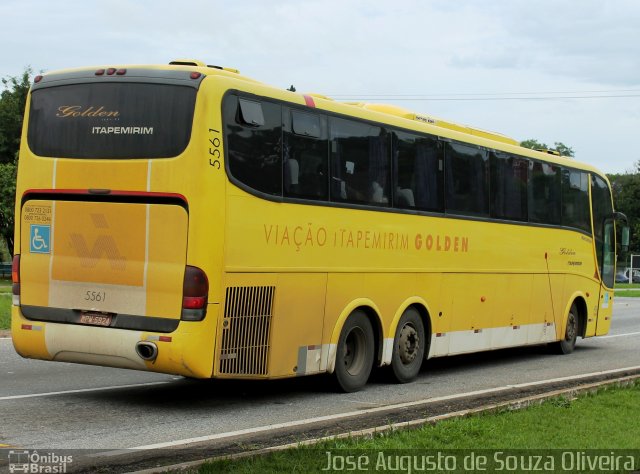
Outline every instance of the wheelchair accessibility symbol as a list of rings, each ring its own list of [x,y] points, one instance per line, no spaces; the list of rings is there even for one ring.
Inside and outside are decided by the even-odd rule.
[[[35,253],[50,254],[50,225],[31,225],[30,234],[30,252]]]

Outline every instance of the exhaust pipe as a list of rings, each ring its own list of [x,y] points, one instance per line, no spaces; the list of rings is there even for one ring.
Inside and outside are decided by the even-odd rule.
[[[157,358],[158,350],[156,344],[151,342],[143,341],[138,341],[135,346],[136,352],[140,358],[146,361],[153,361]]]

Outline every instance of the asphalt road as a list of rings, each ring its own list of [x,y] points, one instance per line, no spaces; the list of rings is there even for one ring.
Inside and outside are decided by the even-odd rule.
[[[613,369],[640,366],[640,298],[618,298],[615,303],[612,329],[609,336],[580,340],[573,354],[566,356],[551,355],[545,347],[521,348],[431,360],[427,363],[416,381],[405,385],[388,384],[381,375],[376,375],[363,391],[353,394],[339,394],[328,391],[325,376],[265,382],[220,381],[196,381],[150,373],[21,359],[14,351],[10,339],[0,339],[0,445],[36,449],[120,449],[153,445],[160,443],[177,444],[184,440],[311,418],[406,402]]]

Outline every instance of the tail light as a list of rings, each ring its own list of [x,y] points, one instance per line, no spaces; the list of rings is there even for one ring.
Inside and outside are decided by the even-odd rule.
[[[199,321],[205,318],[208,298],[208,290],[209,288],[208,279],[204,271],[199,268],[191,266],[186,266],[183,285],[183,301],[181,319],[188,321]]]
[[[12,286],[13,304],[17,306],[20,304],[20,255],[14,255],[12,262]]]

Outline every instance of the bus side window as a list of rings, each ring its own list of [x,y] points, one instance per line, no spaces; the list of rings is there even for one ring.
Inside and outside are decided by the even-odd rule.
[[[528,160],[510,155],[502,152],[491,152],[490,156],[491,176],[491,184],[490,188],[491,198],[491,216],[500,219],[527,221],[528,211],[527,204],[528,172]]]
[[[554,225],[559,225],[561,222],[561,196],[560,167],[553,165],[530,160],[529,165],[530,169],[529,194],[528,198],[529,218],[530,222]]]
[[[389,206],[390,162],[387,134],[384,129],[364,123],[336,118],[330,118],[331,151],[331,201],[348,202],[381,206]]]
[[[428,137],[401,132],[393,132],[393,164],[395,172],[394,195],[394,207],[405,209],[416,209],[439,212],[443,210],[443,162],[442,151],[439,141],[434,137]]]
[[[448,143],[445,148],[446,192],[446,213],[489,217],[489,178],[488,151],[475,146],[456,143]]]
[[[277,196],[282,195],[282,109],[281,105],[265,101],[257,102],[231,95],[226,98],[223,107],[229,168],[232,176],[244,184],[258,191]]]
[[[591,233],[591,223],[589,205],[589,179],[587,173],[568,169],[562,169],[562,226],[574,227]]]
[[[327,200],[328,194],[328,156],[327,121],[325,116],[303,112],[291,109],[290,122],[285,116],[284,143],[284,196],[318,200]]]
[[[239,100],[238,115],[237,117],[238,123],[251,126],[261,126],[265,125],[265,121],[262,104],[258,102],[240,98]]]

